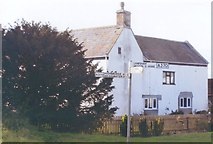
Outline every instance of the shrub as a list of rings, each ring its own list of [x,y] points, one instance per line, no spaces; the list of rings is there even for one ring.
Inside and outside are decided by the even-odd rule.
[[[23,128],[27,125],[29,124],[29,123],[28,119],[19,113],[11,111],[5,108],[3,110],[2,117],[3,115],[2,123],[5,128],[12,130],[19,130]]]
[[[198,111],[194,114],[207,114],[209,113],[205,110],[200,110],[202,111]]]
[[[148,127],[146,119],[142,119],[141,121],[140,119],[139,126],[139,131],[141,135],[141,136],[145,137],[149,136]]]
[[[211,119],[208,123],[209,127],[209,131],[211,131],[212,133],[213,129],[213,121]]]
[[[211,129],[211,127],[210,122],[199,120],[197,120],[197,129],[203,131],[210,131]]]
[[[122,117],[122,122],[120,126],[120,131],[121,135],[126,137],[127,135],[127,115],[126,115]]]
[[[173,111],[169,114],[172,115],[184,114],[184,112],[180,110],[175,110],[177,111]]]
[[[121,135],[127,137],[127,123],[128,119],[127,115],[124,115],[122,118],[122,123],[120,125],[120,131]],[[133,131],[131,117],[130,119],[130,135],[132,132]]]
[[[153,124],[152,135],[157,136],[161,135],[162,132],[164,128],[164,121],[162,119],[158,118],[159,119],[155,119],[153,122]]]
[[[141,135],[141,136],[145,137],[150,136],[157,136],[161,135],[162,132],[164,128],[164,122],[163,120],[159,118],[154,120],[150,122],[150,128],[148,125],[146,118],[144,120],[144,118],[140,120],[139,125],[139,131]]]

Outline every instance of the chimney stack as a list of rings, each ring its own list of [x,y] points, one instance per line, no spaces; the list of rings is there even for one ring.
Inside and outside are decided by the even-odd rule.
[[[120,3],[121,9],[116,12],[117,14],[117,25],[120,26],[126,27],[130,28],[131,24],[131,13],[129,11],[125,11],[124,8],[124,2],[122,2]]]

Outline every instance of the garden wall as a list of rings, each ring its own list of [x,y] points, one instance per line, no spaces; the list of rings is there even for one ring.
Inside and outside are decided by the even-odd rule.
[[[139,132],[139,124],[140,120],[146,118],[149,127],[151,126],[151,122],[156,119],[160,119],[159,118],[164,120],[164,125],[163,134],[179,133],[184,132],[206,131],[208,131],[210,126],[209,124],[211,120],[211,115],[201,114],[194,114],[196,115],[190,114],[186,114],[188,115],[175,115],[155,116],[135,116],[131,117],[131,125],[132,129],[131,134],[138,134]],[[105,134],[119,134],[120,132],[120,125],[122,121],[122,117],[115,117],[111,120],[109,120],[105,121],[102,127],[98,129],[99,132]]]

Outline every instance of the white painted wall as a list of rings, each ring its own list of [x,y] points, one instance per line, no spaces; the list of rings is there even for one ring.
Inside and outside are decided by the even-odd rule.
[[[151,95],[162,95],[162,100],[159,101],[159,115],[163,115],[166,113],[171,113],[172,109],[174,111],[178,109],[178,97],[180,93],[181,92],[185,92],[185,91],[194,93],[193,94],[192,105],[192,111],[207,110],[208,108],[208,96],[207,89],[208,91],[207,82],[208,80],[207,67],[190,66],[180,65],[171,65],[170,64],[169,69],[164,69],[148,68],[144,69],[142,81],[142,94]],[[163,71],[174,71],[175,73],[175,85],[163,85]],[[166,108],[169,108],[169,111],[166,110]],[[143,103],[142,97],[141,99],[142,103]]]
[[[190,66],[182,65],[173,65],[170,64],[168,69],[145,68],[142,74],[133,74],[132,79],[132,90],[131,97],[132,95],[131,112],[133,114],[140,114],[144,112],[144,102],[141,95],[161,95],[162,97],[158,104],[158,114],[163,115],[166,113],[171,113],[172,109],[174,111],[178,109],[178,97],[180,93],[185,91],[193,93],[192,107],[192,111],[207,110],[208,106],[207,80],[208,76],[207,71],[207,67]],[[113,47],[108,55],[109,59],[98,60],[94,60],[93,63],[99,63],[99,67],[103,67],[103,71],[116,71],[120,73],[128,73],[128,64],[131,59],[134,62],[143,62],[143,55],[134,37],[134,33],[130,30],[132,29],[124,28],[120,36],[117,40]],[[113,84],[116,88],[113,90],[114,100],[112,106],[116,106],[119,108],[116,113],[116,115],[122,115],[127,114],[128,104],[128,78],[113,78]],[[175,71],[175,85],[163,85],[163,70],[168,71]],[[118,54],[118,47],[121,47],[121,54]],[[165,110],[169,107],[169,111]]]
[[[111,71],[116,71],[120,73],[126,73],[128,72],[128,68],[129,62],[130,60],[143,62],[143,55],[134,37],[134,35],[131,29],[125,28],[124,28],[120,36],[117,40],[110,52],[108,56],[109,56],[109,59],[105,62],[101,62],[99,61],[102,66],[105,67],[105,66],[108,68],[102,68],[105,70],[110,72]],[[113,106],[117,106],[119,108],[116,113],[116,115],[122,115],[127,114],[128,102],[128,78],[114,78],[113,81],[113,86],[114,84],[115,88],[113,91],[114,99]],[[132,90],[132,99],[133,101],[137,101],[138,97],[137,97],[140,93],[141,95],[141,90]],[[118,54],[118,47],[122,48],[121,49],[121,54]],[[142,106],[142,103],[138,103],[138,106]],[[133,85],[137,84],[138,86],[138,84],[137,80]],[[141,79],[139,82],[141,86]],[[135,107],[136,110],[139,107]]]
[[[91,62],[95,65],[96,64],[98,64],[97,69],[102,69],[104,72],[107,71],[107,64],[108,60],[107,62],[106,58],[102,59],[96,59]]]

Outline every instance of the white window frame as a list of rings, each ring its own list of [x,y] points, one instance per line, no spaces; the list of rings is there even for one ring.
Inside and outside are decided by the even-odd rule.
[[[158,102],[157,98],[144,98],[144,109],[147,110],[157,110],[158,108]],[[154,104],[154,100],[155,102],[155,107]],[[147,104],[146,102],[147,100]]]
[[[163,71],[163,84],[166,85],[175,85],[175,72],[173,71]]]
[[[192,98],[190,97],[180,97],[179,102],[179,107],[182,108],[192,108]],[[188,103],[189,101],[190,99],[190,103]],[[182,102],[181,103],[181,101],[182,101]]]

